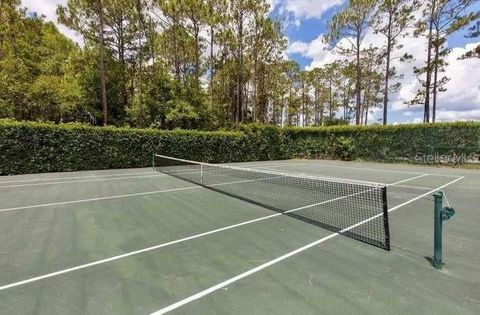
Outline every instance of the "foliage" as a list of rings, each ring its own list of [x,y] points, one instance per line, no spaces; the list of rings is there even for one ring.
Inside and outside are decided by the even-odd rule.
[[[382,126],[378,125],[364,126],[339,126],[329,127],[287,128],[285,132],[291,140],[291,151],[293,156],[299,157],[333,157],[339,158],[350,156],[359,159],[387,162],[404,162],[413,161],[417,155],[429,152],[434,148],[443,148],[454,147],[461,148],[474,147],[479,148],[480,138],[480,122],[456,122],[449,123]],[[335,148],[340,148],[344,146],[344,151],[338,151],[332,156],[332,152],[335,152]],[[332,145],[332,141],[340,142]],[[335,137],[329,138],[332,133]]]
[[[35,15],[29,17],[25,10],[17,8],[18,4],[13,1],[2,3],[0,18],[0,118],[5,117],[29,120],[52,121],[58,122],[67,121],[73,117],[72,113],[81,106],[81,96],[77,85],[69,75],[67,64],[70,56],[78,51],[78,47],[60,33],[52,23],[44,23],[43,18]]]
[[[182,100],[173,100],[166,103],[169,108],[166,114],[166,120],[167,124],[171,124],[171,125],[186,129],[190,129],[195,124],[199,117],[198,113],[195,111],[194,107],[187,102]]]
[[[376,0],[350,0],[345,8],[333,16],[328,26],[328,32],[325,37],[325,41],[329,42],[343,54],[349,56],[355,56],[355,92],[356,96],[355,103],[355,117],[357,126],[361,124],[361,96],[363,88],[362,83],[365,79],[362,73],[361,60],[361,54],[363,50],[363,41],[366,34],[370,27],[371,21],[373,17],[376,4]],[[348,43],[346,48],[340,44],[342,39]]]
[[[480,36],[480,12],[477,12],[472,19],[473,20],[477,20],[468,29],[468,33],[464,36],[467,38],[476,38]],[[459,58],[461,59],[480,58],[480,44],[477,44],[472,50],[468,51],[463,55]]]
[[[355,156],[355,147],[352,139],[343,136],[337,137],[333,133],[330,137],[329,148],[329,155],[333,157],[339,157],[343,160],[353,160]]]
[[[266,159],[277,159],[286,158],[278,148],[271,147],[269,140],[253,132],[246,133],[225,131],[209,132],[177,130],[171,131],[164,131],[153,129],[141,129],[106,127],[107,128],[94,127],[78,124],[61,124],[57,125],[41,123],[0,120],[0,175],[11,174],[99,169],[135,167],[146,167],[151,165],[152,152],[159,153],[196,160],[211,162],[227,162]]]
[[[396,91],[401,87],[399,82],[393,84],[389,83],[392,79],[396,79],[402,77],[396,73],[395,67],[391,66],[392,60],[399,57],[392,54],[396,50],[403,47],[398,44],[398,39],[408,35],[408,28],[413,24],[414,18],[413,12],[418,9],[420,3],[416,0],[381,0],[376,11],[372,22],[375,33],[382,34],[385,38],[385,44],[382,48],[381,59],[385,62],[384,79],[383,106],[383,124],[387,125],[388,108],[388,97],[390,91]],[[404,62],[412,59],[414,57],[406,53],[398,59]]]
[[[0,175],[8,174],[134,167],[146,167],[151,165],[152,152],[184,158],[209,162],[227,162],[265,160],[277,160],[297,157],[302,158],[330,158],[347,160],[358,159],[381,161],[411,161],[420,153],[429,152],[432,148],[477,147],[480,142],[480,122],[469,122],[384,126],[343,126],[321,127],[288,127],[284,128],[259,124],[238,125],[235,131],[218,131],[212,132],[179,130],[167,131],[163,130],[104,127],[93,127],[76,123],[72,124],[52,124],[6,120],[0,120]]]
[[[76,122],[145,128],[172,129],[179,128],[213,130],[251,122],[285,126],[322,126],[354,121],[358,124],[368,124],[369,114],[377,107],[384,106],[384,124],[387,118],[388,94],[397,90],[400,85],[394,80],[405,73],[397,73],[389,61],[411,59],[409,55],[397,56],[397,39],[406,35],[414,17],[421,17],[414,32],[427,38],[429,61],[416,72],[423,86],[412,103],[430,103],[426,101],[432,93],[432,107],[435,114],[437,92],[443,92],[448,79],[441,75],[446,66],[445,57],[450,51],[446,48],[447,38],[460,29],[468,27],[468,37],[478,37],[478,12],[472,12],[474,0],[351,0],[332,16],[325,39],[342,54],[342,58],[309,70],[302,70],[298,63],[284,59],[287,42],[280,20],[275,17],[269,9],[270,0],[101,0],[68,0],[57,7],[58,22],[81,36],[84,42],[80,47],[60,33],[54,24],[22,7],[19,0],[0,1],[0,117],[31,121]],[[363,40],[370,30],[384,35],[384,43],[373,42],[368,48]],[[463,57],[476,57],[474,50]]]

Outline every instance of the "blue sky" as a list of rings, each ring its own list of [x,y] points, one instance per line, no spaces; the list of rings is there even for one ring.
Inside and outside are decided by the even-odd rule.
[[[270,0],[271,6],[270,16],[283,20],[284,31],[288,39],[287,57],[298,62],[304,68],[308,69],[319,67],[340,57],[336,54],[328,51],[322,40],[322,36],[326,31],[328,22],[332,16],[347,4],[347,0]],[[480,78],[480,59],[461,61],[457,60],[459,56],[480,39],[468,39],[464,37],[465,31],[454,34],[448,40],[448,45],[453,51],[447,59],[448,64],[446,74],[451,79],[447,85],[447,92],[439,94],[439,108],[436,116],[442,121],[480,119],[480,79],[472,80],[474,77]],[[421,38],[408,37],[403,40],[404,50],[414,55],[414,61],[409,64],[397,64],[397,71],[404,73],[400,92],[390,95],[389,122],[393,123],[408,122],[421,122],[423,115],[421,106],[408,107],[405,103],[413,98],[414,93],[419,86],[418,80],[413,73],[413,67],[422,65],[426,56],[425,44]],[[365,38],[366,43],[379,43],[379,39],[371,31]],[[480,2],[471,7],[471,11],[480,11]],[[380,110],[377,110],[372,121],[381,119]]]
[[[327,50],[327,46],[323,43],[322,36],[326,31],[327,24],[332,15],[339,11],[346,4],[348,0],[267,0],[271,6],[270,16],[278,18],[282,21],[288,42],[286,53],[288,59],[296,60],[305,69],[319,67],[340,57],[334,52]],[[480,58],[460,61],[458,57],[478,43],[480,39],[466,39],[462,31],[448,38],[448,46],[453,50],[447,58],[448,65],[445,74],[451,79],[447,84],[447,91],[440,94],[438,99],[439,107],[437,114],[438,119],[443,121],[480,119]],[[425,43],[422,38],[404,38],[404,49],[414,56],[414,61],[408,64],[397,64],[397,71],[404,74],[400,91],[390,96],[389,115],[389,122],[393,123],[406,122],[418,122],[422,120],[422,106],[409,107],[404,103],[413,98],[414,93],[419,86],[418,80],[413,73],[413,67],[421,65],[425,58]],[[66,0],[22,0],[22,5],[26,6],[31,10],[45,15],[47,19],[56,22],[55,8],[59,4],[65,5]],[[365,38],[365,44],[380,44],[381,40],[370,31]],[[80,42],[81,38],[72,31],[60,25],[59,29],[69,37],[76,41]],[[380,119],[380,110],[376,110],[372,121]],[[480,3],[478,2],[471,10],[480,11]]]

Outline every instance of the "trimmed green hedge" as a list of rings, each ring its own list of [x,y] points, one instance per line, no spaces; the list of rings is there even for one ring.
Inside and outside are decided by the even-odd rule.
[[[0,174],[15,174],[79,170],[142,167],[150,166],[153,152],[190,159],[217,163],[250,160],[280,159],[285,158],[281,149],[270,149],[269,140],[258,133],[185,131],[186,130],[165,131],[150,129],[140,129],[105,127],[93,127],[76,124],[68,124],[58,125],[28,122],[0,121]]]
[[[304,128],[285,128],[285,133],[291,140],[290,152],[292,157],[313,158],[320,158],[324,157],[349,159],[360,159],[385,162],[402,161],[412,161],[420,154],[430,154],[438,149],[453,148],[462,151],[462,148],[473,148],[478,154],[480,146],[480,122],[456,122],[452,123],[418,124],[381,126],[341,126],[324,128],[320,127]]]
[[[419,153],[425,153],[434,148],[480,147],[480,122],[467,122],[389,126],[372,126],[362,127],[350,126],[299,128],[295,127],[280,128],[275,126],[255,125],[242,126],[236,131],[223,131],[211,132],[178,130],[170,131],[107,127],[93,127],[77,124],[56,125],[41,123],[0,120],[0,175],[60,171],[138,167],[150,166],[153,152],[190,159],[216,163],[225,162],[286,159],[295,157],[304,158],[338,158],[347,160],[358,159],[381,161],[410,161]]]

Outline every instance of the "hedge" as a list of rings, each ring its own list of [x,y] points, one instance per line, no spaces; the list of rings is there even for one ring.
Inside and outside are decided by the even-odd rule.
[[[451,123],[419,124],[378,126],[340,126],[324,128],[320,127],[304,128],[285,128],[284,132],[290,140],[290,153],[291,157],[315,158],[329,157],[333,158],[356,159],[385,162],[402,161],[414,161],[419,154],[431,154],[435,152],[445,152],[449,150],[466,153],[471,152],[480,153],[480,122],[455,122]]]
[[[77,124],[53,124],[0,120],[0,175],[13,174],[136,167],[151,166],[151,156],[153,152],[190,159],[216,163],[241,161],[274,160],[293,158],[324,158],[359,159],[381,161],[411,160],[416,154],[436,148],[478,148],[480,143],[480,122],[466,122],[388,126],[371,126],[361,127],[351,126],[299,128],[295,127],[282,128],[273,126],[257,125],[240,126],[236,131],[218,131],[212,132],[179,130],[167,131],[152,129],[143,129],[104,127],[94,127]]]
[[[15,174],[100,169],[139,167],[151,166],[152,153],[158,153],[190,159],[216,163],[252,160],[279,159],[285,158],[281,149],[270,149],[269,139],[263,137],[258,133],[230,132],[231,131],[215,132],[189,131],[182,130],[166,131],[151,129],[141,129],[106,127],[93,127],[77,124],[63,124],[58,125],[29,122],[0,121],[0,174]]]

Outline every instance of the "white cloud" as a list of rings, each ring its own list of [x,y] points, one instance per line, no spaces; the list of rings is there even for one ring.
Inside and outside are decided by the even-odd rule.
[[[54,22],[62,33],[77,43],[82,44],[83,40],[81,36],[75,32],[68,28],[63,25],[59,25],[57,21],[57,17],[56,12],[57,5],[66,5],[67,0],[22,0],[21,2],[22,6],[27,7],[29,12],[35,12],[39,15],[44,15],[46,20]]]
[[[38,14],[42,14],[46,16],[47,20],[56,21],[56,9],[57,5],[65,5],[67,1],[65,0],[40,0],[42,1],[34,0],[22,0],[22,5],[27,7],[29,11],[33,12],[37,12]]]
[[[282,5],[284,11],[290,12],[298,19],[320,18],[325,12],[335,6],[341,5],[346,0],[285,0],[279,5]]]
[[[265,1],[267,2],[269,6],[269,10],[270,12],[274,10],[277,6],[278,5],[280,4],[281,0],[269,0]]]
[[[441,110],[437,112],[437,121],[444,121],[465,120],[480,120],[480,109],[476,109],[478,110],[463,111]]]
[[[446,59],[448,64],[444,74],[451,79],[446,85],[447,91],[438,94],[437,120],[451,120],[480,119],[480,80],[471,76],[480,70],[480,58],[463,60],[457,58],[480,43],[472,43],[462,47],[454,47]],[[413,56],[414,60],[408,63],[402,63],[397,59],[392,62],[398,73],[405,75],[401,80],[402,86],[399,92],[390,95],[390,112],[402,116],[401,120],[417,121],[419,117],[423,117],[423,109],[422,105],[410,106],[405,103],[413,99],[417,90],[420,86],[418,79],[413,72],[413,66],[422,67],[426,58],[426,38],[407,37],[401,40],[402,49],[394,53],[397,57],[407,52]],[[325,64],[344,57],[333,51],[328,49],[328,45],[323,42],[323,34],[310,42],[293,41],[287,49],[287,54],[298,54],[311,59],[310,65],[306,66],[307,70],[317,67],[321,67]],[[373,46],[381,46],[384,38],[369,31],[364,40],[364,47]],[[344,39],[338,44],[342,46],[348,45],[348,41]]]
[[[286,27],[292,26],[299,27],[304,19],[321,19],[325,12],[346,2],[346,0],[266,0],[270,5],[270,12],[274,12],[280,16],[283,21],[283,26]]]
[[[299,54],[305,57],[312,59],[312,62],[305,68],[308,70],[315,68],[321,67],[326,64],[330,63],[336,60],[344,58],[334,51],[330,49],[328,44],[323,41],[323,35],[321,35],[310,42],[295,41],[289,44],[286,51],[287,54]],[[346,45],[347,40],[342,40],[340,45]]]
[[[446,60],[448,64],[444,74],[451,79],[445,86],[447,91],[438,94],[438,108],[437,117],[442,120],[473,119],[479,119],[480,103],[480,81],[472,77],[476,70],[480,69],[480,59],[476,58],[465,60],[457,59],[468,50],[478,44],[469,44],[464,47],[457,47],[453,48],[451,53],[447,56]],[[393,96],[392,108],[397,111],[404,111],[408,107],[403,103],[412,99],[416,90],[420,87],[418,80],[412,73],[412,69],[404,66],[406,68],[401,70],[407,74],[402,82],[403,85],[399,93]],[[411,51],[421,52],[424,56],[425,52],[423,46],[410,46]],[[413,111],[422,112],[424,108],[420,105],[408,108],[408,110]],[[414,63],[418,66],[422,64],[424,59],[419,55]]]
[[[308,51],[311,45],[309,43],[298,41],[294,41],[296,42],[292,42],[287,48],[287,53],[291,53],[293,54],[297,53],[303,55],[308,55]]]

